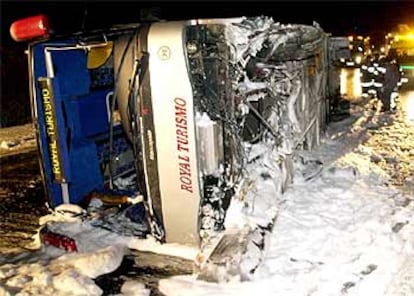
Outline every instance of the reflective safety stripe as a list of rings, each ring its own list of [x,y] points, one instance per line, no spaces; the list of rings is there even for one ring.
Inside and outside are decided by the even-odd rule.
[[[386,72],[386,68],[382,67],[378,67],[377,70],[382,73],[385,73]]]
[[[361,82],[361,86],[364,87],[368,87],[372,85],[372,83],[370,82]]]
[[[382,83],[378,82],[374,82],[374,86],[377,87],[381,87],[384,85]]]
[[[365,65],[363,65],[360,67],[364,70],[368,69],[369,68]]]
[[[375,69],[374,67],[368,67],[368,72],[373,73]]]
[[[390,104],[392,109],[396,108],[397,104],[396,106],[396,101],[398,98],[398,93],[396,92],[392,92],[391,95],[390,102],[391,100]]]

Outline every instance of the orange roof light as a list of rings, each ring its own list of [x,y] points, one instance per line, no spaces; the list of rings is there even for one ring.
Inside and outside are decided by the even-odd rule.
[[[50,32],[50,26],[48,18],[44,15],[38,15],[29,17],[16,21],[11,25],[10,30],[11,37],[16,41],[26,41],[35,39],[40,38],[45,38],[49,36]]]

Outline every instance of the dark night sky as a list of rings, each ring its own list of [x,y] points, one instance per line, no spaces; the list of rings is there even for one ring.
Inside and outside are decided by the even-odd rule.
[[[263,15],[272,16],[274,20],[283,23],[294,23],[311,24],[316,20],[326,32],[330,32],[336,35],[344,35],[348,33],[355,32],[364,34],[373,33],[381,34],[392,29],[398,23],[414,23],[414,0],[386,1],[286,1],[229,1],[186,1],[182,2],[170,1],[83,1],[61,1],[33,0],[31,1],[2,1],[2,45],[9,44],[11,40],[8,34],[8,29],[13,20],[38,13],[45,13],[49,15],[58,31],[78,31],[83,27],[89,29],[96,28],[100,26],[108,26],[113,23],[138,22],[141,8],[157,8],[159,16],[164,19],[181,19],[211,17],[229,17]],[[84,19],[86,9],[87,13]]]

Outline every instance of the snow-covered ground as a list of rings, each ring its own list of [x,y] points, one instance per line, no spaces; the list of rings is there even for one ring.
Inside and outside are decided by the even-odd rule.
[[[343,121],[330,124],[320,146],[316,150],[302,154],[308,164],[298,167],[293,183],[274,205],[274,180],[267,178],[256,184],[256,199],[272,202],[278,213],[264,260],[251,280],[241,282],[238,278],[222,283],[214,283],[197,280],[195,276],[176,276],[160,280],[159,289],[166,295],[232,295],[331,296],[345,295],[366,296],[414,296],[414,169],[414,122],[407,121],[401,112],[390,114],[379,113],[372,108],[372,102],[367,101],[352,105],[351,116]],[[79,244],[79,252],[68,254],[61,250],[48,246],[33,254],[0,261],[0,294],[13,295],[99,295],[103,292],[91,280],[99,275],[110,272],[116,269],[129,248],[156,252],[183,257],[193,260],[198,250],[178,245],[160,244],[150,239],[141,239],[126,237],[90,226],[77,219],[70,223],[60,224],[60,231],[75,239]],[[121,295],[149,295],[150,291],[139,283],[129,280],[123,286]],[[228,217],[235,219],[243,217],[235,212],[229,212]],[[394,187],[396,176],[401,179],[402,186]],[[59,217],[57,213],[43,219]]]
[[[36,149],[36,142],[33,124],[28,122],[27,124],[18,126],[4,128],[0,128],[0,156],[10,155],[13,154]]]

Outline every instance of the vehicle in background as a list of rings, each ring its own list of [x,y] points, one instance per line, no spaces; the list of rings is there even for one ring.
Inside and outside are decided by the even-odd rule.
[[[350,60],[351,60],[350,42],[349,41],[348,37],[344,36],[331,36],[329,39],[330,48],[331,52],[331,59],[335,65],[340,66],[345,66],[346,62]]]
[[[386,46],[387,54],[393,54],[396,58],[400,68],[403,77],[403,82],[414,79],[414,29],[409,27],[408,25],[399,25],[397,30],[393,32],[388,33],[385,38],[386,42]]]
[[[345,66],[350,67],[360,67],[360,66],[364,61],[367,55],[371,54],[370,40],[369,36],[365,37],[360,35],[349,35],[348,38],[349,42],[350,58],[345,62]]]

